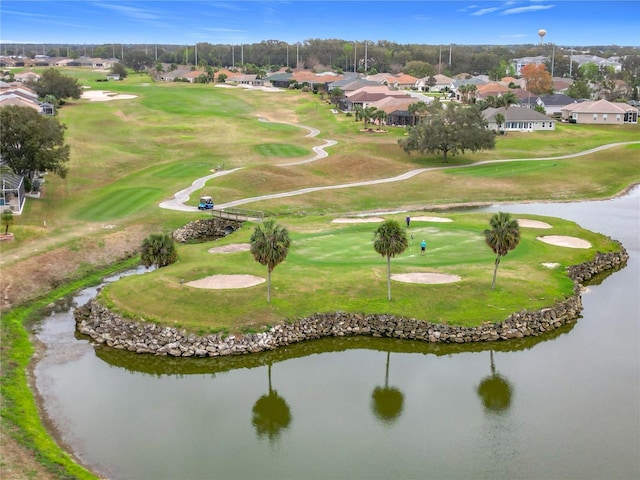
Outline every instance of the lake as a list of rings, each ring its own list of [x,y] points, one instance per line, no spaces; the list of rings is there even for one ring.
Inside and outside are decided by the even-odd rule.
[[[537,214],[565,218],[621,241],[631,256],[627,266],[583,292],[583,318],[542,338],[472,345],[433,345],[418,342],[371,338],[323,339],[256,355],[206,359],[153,357],[95,347],[74,331],[73,307],[86,303],[97,291],[89,288],[54,309],[37,327],[37,337],[47,345],[47,353],[35,367],[36,386],[48,416],[64,444],[83,464],[110,479],[409,479],[413,478],[560,479],[632,479],[640,476],[640,187],[628,194],[608,201],[504,205],[479,210]]]

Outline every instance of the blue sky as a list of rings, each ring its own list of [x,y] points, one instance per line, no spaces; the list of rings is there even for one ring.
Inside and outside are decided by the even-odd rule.
[[[545,42],[568,46],[607,45],[640,46],[640,0],[603,1],[587,0],[536,0],[502,1],[477,0],[461,1],[331,0],[319,1],[307,0],[271,1],[260,0],[192,1],[125,1],[107,0],[85,1],[2,0],[0,4],[0,41],[4,43],[121,44],[192,44],[199,42],[218,44],[252,43],[272,39],[293,43],[314,38],[324,39],[333,38],[356,41],[390,40],[395,42],[439,45],[456,44],[534,44],[539,42],[538,30],[546,29]]]

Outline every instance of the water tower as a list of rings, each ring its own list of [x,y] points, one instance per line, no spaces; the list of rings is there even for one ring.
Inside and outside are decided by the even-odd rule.
[[[540,38],[540,45],[544,44],[543,43],[543,39],[547,32],[545,29],[540,29],[538,32],[538,34]]]

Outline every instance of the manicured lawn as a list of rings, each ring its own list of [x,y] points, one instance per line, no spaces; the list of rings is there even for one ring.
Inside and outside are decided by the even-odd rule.
[[[453,222],[447,223],[414,220],[407,234],[413,235],[409,249],[392,260],[392,273],[434,272],[461,276],[461,282],[437,285],[392,282],[392,302],[386,299],[386,262],[372,248],[372,236],[377,223],[341,224],[331,223],[331,217],[320,217],[281,222],[290,230],[292,245],[286,261],[275,269],[272,275],[272,303],[266,302],[266,284],[240,289],[213,290],[190,287],[184,284],[215,274],[247,274],[266,277],[266,268],[257,263],[248,251],[215,255],[207,251],[213,246],[247,242],[253,228],[249,225],[230,236],[216,242],[179,246],[179,262],[142,276],[128,277],[105,288],[99,297],[109,305],[127,315],[200,332],[260,330],[271,324],[301,318],[317,312],[343,311],[369,313],[390,313],[425,320],[471,326],[487,321],[498,322],[524,307],[532,309],[548,306],[572,293],[573,284],[564,273],[564,267],[591,259],[596,251],[610,251],[618,248],[602,235],[586,231],[574,224],[560,219],[542,218],[554,227],[549,230],[522,228],[522,240],[518,248],[503,259],[498,274],[498,288],[490,290],[495,256],[485,244],[482,232],[488,225],[488,214],[451,214]],[[550,246],[534,238],[545,234],[578,236],[592,242],[592,248],[585,250]],[[424,238],[429,243],[426,257],[419,254],[419,242]],[[558,268],[551,269],[540,265],[544,262],[559,263]],[[405,217],[394,216],[399,222]]]

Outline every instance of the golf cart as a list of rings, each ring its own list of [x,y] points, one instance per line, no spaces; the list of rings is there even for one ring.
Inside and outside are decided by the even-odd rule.
[[[211,196],[204,196],[200,198],[200,201],[198,207],[199,210],[208,210],[213,209],[214,205]]]

